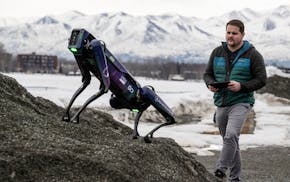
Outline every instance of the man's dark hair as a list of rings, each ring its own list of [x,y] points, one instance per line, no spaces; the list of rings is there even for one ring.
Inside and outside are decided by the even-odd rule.
[[[229,25],[231,25],[239,27],[240,32],[243,34],[244,32],[244,23],[241,21],[237,19],[232,19],[234,20],[230,20],[226,25],[226,27]]]

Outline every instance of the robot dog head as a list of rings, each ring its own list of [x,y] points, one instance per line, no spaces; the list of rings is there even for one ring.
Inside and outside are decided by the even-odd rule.
[[[84,29],[73,29],[71,35],[69,39],[68,49],[75,55],[79,55],[82,54],[83,49],[85,44],[96,38],[94,36]]]

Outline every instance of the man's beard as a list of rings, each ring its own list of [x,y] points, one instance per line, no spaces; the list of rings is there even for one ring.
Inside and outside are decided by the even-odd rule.
[[[228,43],[227,42],[228,46],[232,48],[236,48],[241,45],[242,41],[236,42],[233,41],[233,40],[229,40],[227,41]],[[232,42],[233,43],[229,43],[230,42],[228,41]]]

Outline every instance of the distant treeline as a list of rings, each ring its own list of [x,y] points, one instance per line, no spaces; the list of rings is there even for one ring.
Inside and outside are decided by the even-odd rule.
[[[140,62],[126,62],[122,64],[129,70],[132,75],[139,76],[155,78],[162,79],[167,79],[174,78],[174,75],[178,75],[185,79],[201,79],[205,69],[206,64],[188,63],[183,63],[177,62],[170,60],[161,60],[161,61],[156,58],[156,59],[152,60],[148,60]]]
[[[16,60],[13,60],[12,54],[7,53],[5,49],[4,50],[4,46],[1,42],[0,44],[0,72],[11,72],[17,70],[15,69],[16,65]]]
[[[152,78],[165,79],[173,79],[177,74],[180,78],[187,79],[201,79],[206,66],[205,64],[185,63],[181,63],[171,60],[162,59],[156,58],[149,59],[140,61],[131,61],[121,62],[124,66],[132,75]],[[60,61],[60,73],[67,74],[79,74],[79,70],[75,61]]]

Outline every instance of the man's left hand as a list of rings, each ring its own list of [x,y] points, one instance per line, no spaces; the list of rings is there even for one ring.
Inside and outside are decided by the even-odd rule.
[[[230,81],[230,83],[229,83],[227,88],[232,91],[235,92],[236,92],[240,91],[241,87],[241,84],[239,82],[235,81]]]

